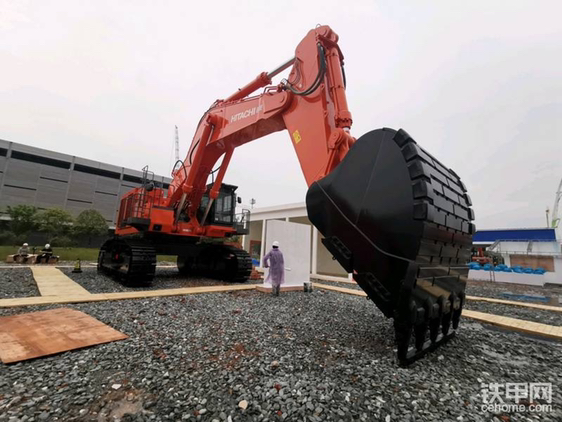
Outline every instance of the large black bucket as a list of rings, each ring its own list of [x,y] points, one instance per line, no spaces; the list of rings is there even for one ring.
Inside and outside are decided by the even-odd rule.
[[[309,219],[324,236],[323,244],[347,271],[354,274],[354,279],[386,316],[394,318],[399,361],[409,363],[448,339],[455,333],[449,327],[457,328],[464,300],[474,225],[470,222],[474,216],[465,186],[457,175],[419,147],[405,131],[384,128],[369,132],[358,139],[340,164],[329,175],[310,186],[306,200]],[[414,347],[408,347],[413,333],[415,341]]]

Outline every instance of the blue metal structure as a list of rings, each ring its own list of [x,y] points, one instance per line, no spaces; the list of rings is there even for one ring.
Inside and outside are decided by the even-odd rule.
[[[512,229],[490,230],[478,230],[473,236],[473,243],[493,243],[499,240],[504,241],[556,241],[556,236],[555,229],[549,228],[538,228],[534,229]]]

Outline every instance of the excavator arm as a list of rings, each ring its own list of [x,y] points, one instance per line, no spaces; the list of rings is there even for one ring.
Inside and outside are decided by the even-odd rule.
[[[355,140],[349,133],[352,123],[351,114],[347,107],[343,69],[343,56],[337,44],[338,36],[328,26],[321,26],[309,32],[296,49],[295,57],[270,73],[262,73],[253,81],[224,100],[217,100],[201,119],[186,158],[175,174],[169,189],[167,205],[176,209],[176,222],[180,214],[185,211],[189,219],[201,229],[205,221],[196,221],[198,209],[209,177],[216,163],[223,157],[210,194],[209,209],[217,195],[235,148],[239,146],[277,131],[288,130],[306,180],[309,186],[332,171],[344,157]],[[276,86],[271,86],[272,78],[289,66],[293,66],[288,79]],[[252,97],[248,96],[263,87],[265,92]]]
[[[562,196],[562,180],[561,180],[558,187],[555,197],[554,205],[553,207],[551,223],[551,227],[555,229],[559,227],[560,222],[559,207]]]

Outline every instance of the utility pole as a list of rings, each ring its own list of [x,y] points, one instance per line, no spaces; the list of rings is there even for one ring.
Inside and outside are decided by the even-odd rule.
[[[179,153],[179,137],[178,128],[176,124],[175,129],[175,162],[177,163],[178,160],[180,160]]]
[[[556,193],[555,200],[551,216],[551,219],[550,224],[551,228],[558,228],[561,220],[561,218],[559,214],[559,207],[562,197],[562,178],[561,180]]]
[[[255,204],[256,204],[256,200],[253,198],[251,198],[250,202],[251,208],[252,210]]]

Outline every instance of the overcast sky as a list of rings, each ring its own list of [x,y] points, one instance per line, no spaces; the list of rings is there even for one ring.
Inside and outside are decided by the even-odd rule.
[[[558,1],[346,1],[195,1],[22,1],[0,0],[0,138],[136,169],[148,164],[155,173],[169,175],[172,164],[174,125],[179,125],[181,157],[185,156],[199,117],[215,99],[226,97],[260,73],[271,69],[292,56],[297,43],[317,24],[328,24],[339,34],[346,65],[348,103],[354,119],[353,136],[381,127],[405,128],[417,142],[462,177],[473,200],[479,228],[545,226],[545,207],[552,208],[555,191],[562,174],[562,3]],[[254,196],[258,207],[304,201],[306,185],[287,132],[281,132],[237,148],[224,181],[237,185],[246,203]]]

